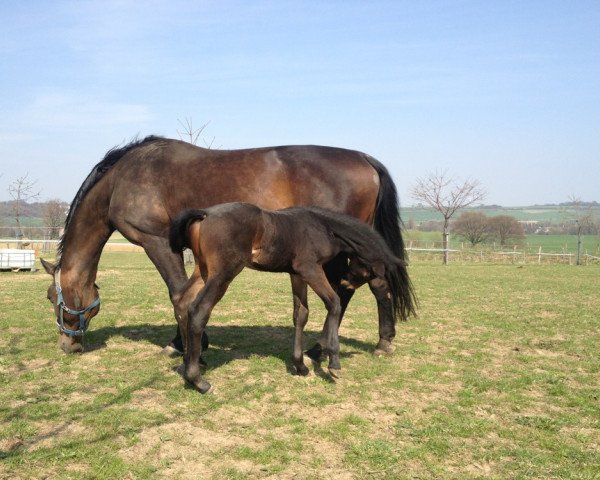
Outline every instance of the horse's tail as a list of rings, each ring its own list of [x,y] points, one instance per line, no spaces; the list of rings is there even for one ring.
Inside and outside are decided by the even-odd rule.
[[[375,210],[374,221],[374,227],[381,235],[395,256],[406,261],[404,243],[401,232],[402,224],[400,214],[399,202],[396,187],[386,167],[373,157],[366,155],[366,159],[369,163],[376,171],[379,177],[380,186]]]
[[[386,167],[374,158],[367,155],[366,159],[379,175],[380,187],[374,217],[374,227],[380,234],[391,251],[402,263],[388,279],[394,300],[394,313],[405,321],[409,315],[416,315],[417,300],[406,268],[407,262],[406,252],[401,230],[403,225],[401,220],[399,202],[396,187]]]
[[[202,221],[207,216],[207,212],[203,210],[193,209],[187,209],[177,215],[170,225],[169,238],[170,246],[173,252],[178,253],[182,252],[186,248],[190,248],[189,231],[190,224],[196,221]]]

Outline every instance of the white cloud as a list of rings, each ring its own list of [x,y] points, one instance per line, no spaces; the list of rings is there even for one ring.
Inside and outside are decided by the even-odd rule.
[[[147,106],[139,104],[111,102],[84,95],[65,93],[52,93],[39,96],[21,111],[22,121],[32,127],[49,128],[84,128],[91,127],[96,128],[108,126],[133,124],[138,125],[154,120],[154,116],[150,111]]]

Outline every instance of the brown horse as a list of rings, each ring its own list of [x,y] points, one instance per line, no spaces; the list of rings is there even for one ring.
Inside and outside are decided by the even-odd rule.
[[[216,204],[237,201],[249,202],[264,208],[279,209],[291,206],[316,205],[347,214],[375,227],[397,257],[404,259],[404,247],[400,229],[399,209],[395,186],[386,168],[376,160],[364,153],[336,148],[315,146],[294,146],[236,150],[214,150],[200,148],[185,142],[155,137],[149,137],[110,151],[92,170],[81,186],[70,207],[59,249],[59,260],[56,265],[43,261],[44,268],[55,279],[48,289],[48,297],[54,305],[60,329],[59,346],[66,352],[83,351],[83,332],[99,309],[98,291],[94,282],[102,249],[112,233],[117,230],[132,243],[142,246],[166,283],[171,299],[179,295],[187,281],[182,255],[171,252],[168,241],[169,224],[177,213],[187,208],[204,208]],[[354,291],[340,284],[343,262],[334,259],[326,268],[331,283],[337,291],[344,311]],[[391,352],[393,337],[381,331],[377,351]],[[171,351],[184,351],[179,331],[170,346]],[[314,358],[319,358],[324,341],[323,337],[308,353]],[[383,306],[378,303],[379,315]],[[176,316],[183,314],[175,309]]]
[[[382,329],[390,335],[394,335],[396,317],[406,319],[414,310],[414,296],[404,260],[395,257],[381,237],[366,224],[354,218],[317,207],[294,207],[276,211],[264,210],[247,203],[226,203],[202,210],[194,209],[186,210],[175,218],[170,228],[170,244],[173,251],[180,254],[184,248],[191,248],[195,259],[195,270],[177,301],[179,310],[187,312],[180,318],[180,330],[186,340],[184,378],[203,394],[212,387],[200,374],[201,339],[212,310],[225,293],[230,283],[246,267],[267,272],[285,272],[292,275],[295,334],[293,360],[297,373],[307,376],[308,370],[303,361],[302,348],[302,333],[308,319],[306,288],[307,283],[323,301],[328,312],[324,327],[325,349],[329,356],[329,372],[337,379],[340,370],[338,329],[342,313],[340,299],[328,280],[323,266],[339,256],[349,259],[348,267],[342,277],[342,283],[352,289],[370,280],[377,287],[372,290],[379,303],[386,306]]]

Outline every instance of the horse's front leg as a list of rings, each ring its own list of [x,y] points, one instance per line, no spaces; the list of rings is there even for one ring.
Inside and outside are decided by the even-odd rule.
[[[293,319],[295,330],[293,353],[293,363],[297,373],[304,376],[309,375],[309,370],[304,363],[302,348],[302,338],[304,329],[308,320],[307,285],[298,275],[291,275],[291,279],[293,295]]]

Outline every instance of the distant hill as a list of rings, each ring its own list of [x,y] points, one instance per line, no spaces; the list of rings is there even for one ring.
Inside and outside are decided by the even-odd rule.
[[[39,226],[43,225],[44,210],[45,202],[33,202],[31,203],[25,203],[21,205],[21,217],[23,226]],[[14,225],[14,207],[15,201],[0,201],[0,225],[10,226]]]
[[[469,211],[482,212],[489,216],[509,215],[521,221],[535,221],[547,223],[561,223],[569,219],[569,210],[572,210],[575,204],[571,202],[548,205],[538,205],[519,207],[504,207],[496,205],[484,205],[460,210],[455,216],[459,216],[461,212]],[[429,208],[417,207],[401,207],[401,216],[405,223],[411,219],[418,223],[430,221],[438,221],[443,219],[441,214]],[[595,202],[582,202],[579,206],[584,209],[591,208],[600,218],[600,203]]]
[[[569,217],[567,211],[575,205],[572,201],[558,204],[535,205],[520,207],[504,207],[497,205],[483,205],[461,211],[481,211],[489,216],[506,215],[514,216],[517,220],[546,222],[551,223],[560,223]],[[416,223],[442,219],[441,214],[429,208],[411,206],[401,208],[402,219],[406,222],[412,218]],[[30,225],[37,225],[42,223],[44,202],[34,202],[23,205],[23,215],[24,223]],[[6,225],[12,223],[14,201],[1,201],[0,206],[0,220]],[[579,206],[586,209],[591,208],[600,218],[600,203],[594,201],[580,203]],[[460,215],[460,210],[456,216]]]

